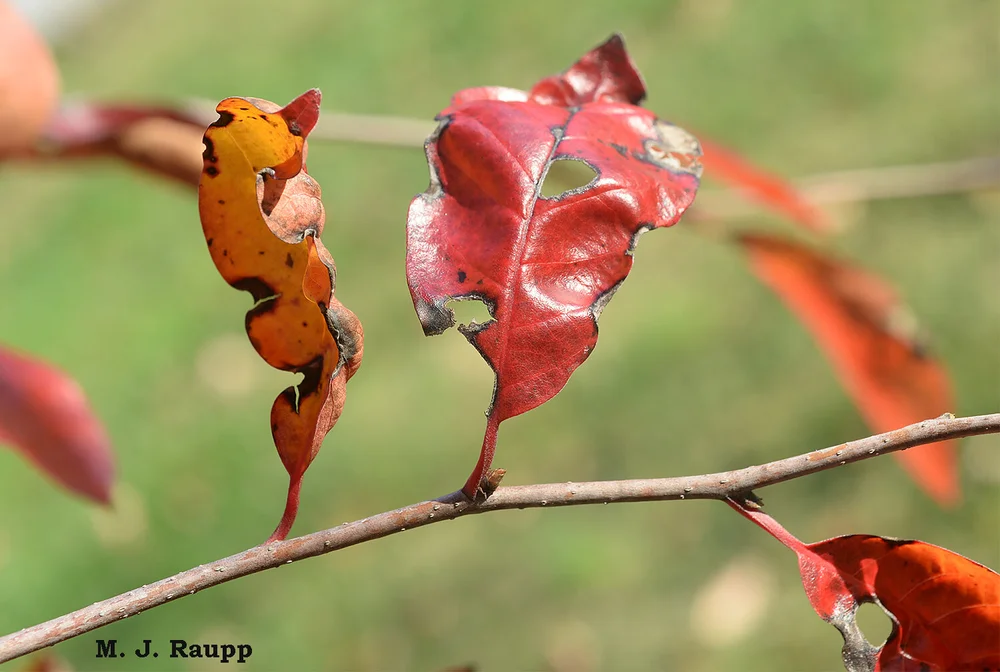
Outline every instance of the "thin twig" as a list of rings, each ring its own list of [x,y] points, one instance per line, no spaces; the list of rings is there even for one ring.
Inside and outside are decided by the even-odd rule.
[[[752,490],[865,459],[937,441],[981,434],[1000,433],[1000,413],[960,418],[947,415],[890,432],[758,466],[732,471],[688,477],[528,485],[498,488],[486,501],[471,502],[459,492],[282,542],[269,543],[141,587],[0,639],[0,663],[63,641],[199,591],[247,575],[441,521],[497,510],[682,499],[726,499]]]
[[[47,146],[0,156],[0,160],[56,161],[69,158],[117,155],[137,166],[196,186],[200,175],[202,146],[200,140],[203,128],[216,120],[215,103],[202,99],[190,99],[175,107],[148,106],[149,118],[118,126],[101,127],[103,135],[92,137],[86,133],[94,131],[85,125],[82,137],[71,143],[72,133]],[[860,169],[818,174],[791,180],[791,184],[810,202],[819,205],[966,192],[1000,187],[1000,155],[945,162]],[[425,140],[435,129],[437,122],[411,118],[323,111],[321,118],[309,137],[312,142],[341,142],[407,148],[422,148]],[[754,213],[758,207],[733,189],[702,189],[688,219],[722,219]],[[138,115],[143,106],[125,105],[123,109]],[[88,110],[87,103],[80,103],[76,108]]]
[[[426,139],[435,129],[437,125],[436,121],[381,115],[354,114],[331,111],[324,109],[316,126],[308,135],[311,141],[343,142],[365,144],[378,144],[406,148],[422,148]],[[201,122],[206,126],[216,120],[218,115],[215,111],[216,103],[203,99],[190,99],[183,107],[183,112],[188,116]]]
[[[1000,186],[1000,156],[988,156],[945,162],[858,169],[816,174],[792,180],[792,184],[809,201],[816,204],[835,204],[964,192]],[[316,127],[310,134],[310,141],[319,141],[376,144],[406,148],[422,148],[425,140],[438,125],[434,121],[392,116],[351,114],[324,110]],[[702,217],[729,217],[753,212],[755,206],[734,190],[711,189],[699,193],[696,208]],[[208,124],[215,120],[214,103],[201,99],[192,99],[184,108],[185,113]]]
[[[791,180],[796,190],[809,202],[818,205],[857,203],[888,199],[918,197],[991,189],[1000,186],[1000,156],[970,158],[947,162],[857,169],[818,174]],[[735,190],[701,190],[691,214],[702,219],[722,219],[755,213],[760,208]]]

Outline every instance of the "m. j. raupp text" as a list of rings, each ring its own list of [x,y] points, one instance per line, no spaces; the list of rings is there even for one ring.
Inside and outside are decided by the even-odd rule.
[[[217,659],[221,663],[227,663],[231,661],[243,664],[252,654],[252,647],[248,644],[189,643],[185,640],[172,638],[169,642],[169,658]],[[105,640],[98,639],[96,643],[97,647],[96,658],[126,658],[125,647],[118,651],[118,640],[113,639]],[[134,649],[133,656],[138,658],[159,657],[159,652],[151,640],[145,638],[140,646]]]

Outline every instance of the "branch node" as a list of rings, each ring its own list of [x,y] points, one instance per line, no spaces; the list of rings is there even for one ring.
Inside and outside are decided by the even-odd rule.
[[[762,499],[751,490],[741,492],[732,494],[729,498],[741,506],[746,509],[759,511],[764,509],[764,503]]]
[[[506,469],[492,469],[483,476],[476,494],[474,502],[481,503],[487,500],[497,489],[506,473]]]

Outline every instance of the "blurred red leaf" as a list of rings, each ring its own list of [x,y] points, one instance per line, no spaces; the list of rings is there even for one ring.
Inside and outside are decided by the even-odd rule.
[[[832,363],[840,379],[870,427],[877,432],[886,432],[952,411],[954,402],[948,377],[941,365],[928,355],[916,337],[906,310],[892,289],[878,277],[799,244],[765,235],[747,234],[738,239],[749,254],[753,272],[785,301],[789,308],[803,321]],[[941,505],[955,505],[960,497],[955,441],[945,441],[894,453],[917,483]]]
[[[812,231],[822,233],[829,231],[831,225],[829,219],[822,210],[810,202],[792,185],[785,179],[764,170],[751,164],[734,152],[702,139],[701,144],[703,152],[702,162],[707,177],[717,178],[735,187],[748,198],[770,208]]]
[[[138,168],[194,186],[198,184],[202,167],[202,137],[207,123],[198,113],[163,106],[81,101],[65,105],[56,111],[35,144],[12,154],[12,158],[42,161],[104,157],[118,157]]]
[[[35,657],[24,667],[20,668],[20,672],[73,672],[73,669],[64,660],[57,658],[51,654],[46,653]]]
[[[563,74],[542,80],[528,93],[501,87],[461,90],[439,117],[441,124],[426,145],[432,185],[410,205],[407,229],[407,276],[416,311],[426,335],[439,334],[456,323],[447,301],[459,298],[483,300],[493,320],[459,327],[497,374],[480,460],[463,489],[474,498],[492,461],[499,422],[539,406],[557,393],[597,344],[597,317],[631,268],[633,248],[641,232],[675,223],[695,197],[700,171],[698,143],[691,135],[637,106],[645,94],[644,85],[617,35],[586,55]],[[582,161],[597,174],[588,184],[553,197],[542,196],[542,183],[554,161]]]
[[[805,545],[762,510],[729,500],[732,507],[764,529],[797,554],[804,588],[818,616],[835,626],[845,638],[843,656],[848,669],[872,669],[884,671],[915,672],[1000,669],[1000,574],[946,549],[919,541],[890,539],[871,535],[849,535]],[[865,641],[854,620],[858,605],[876,600],[893,616],[892,632],[882,647],[876,648]]]
[[[319,117],[320,92],[314,88],[283,107],[257,99],[229,98],[218,104],[219,119],[204,134],[204,168],[199,189],[199,210],[209,250],[220,275],[233,287],[250,292],[256,303],[246,316],[247,335],[260,356],[274,368],[304,374],[299,386],[286,388],[273,403],[270,419],[275,446],[290,478],[285,512],[271,539],[285,539],[297,514],[302,477],[343,410],[347,381],[360,366],[364,342],[360,322],[335,298],[336,270],[332,257],[319,238],[326,220],[318,183],[304,171],[305,139]]]
[[[93,414],[79,386],[69,377],[43,362],[0,348],[0,443],[9,444],[18,449],[43,471],[69,490],[102,503],[108,503],[114,475],[114,466],[108,438],[102,426]]]

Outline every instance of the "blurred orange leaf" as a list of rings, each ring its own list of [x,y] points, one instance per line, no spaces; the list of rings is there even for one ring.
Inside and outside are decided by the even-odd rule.
[[[17,448],[45,473],[71,491],[102,503],[108,503],[114,475],[114,463],[107,434],[92,412],[79,385],[49,364],[0,348],[0,442]]]
[[[908,314],[892,289],[878,277],[794,242],[757,234],[747,234],[738,239],[750,257],[753,272],[784,300],[790,309],[803,321],[831,362],[841,381],[871,428],[877,432],[886,432],[951,411],[954,403],[948,377],[942,366],[926,353],[907,322]],[[956,441],[945,441],[894,453],[917,483],[941,505],[955,505],[960,496],[956,459]]]
[[[749,163],[737,154],[712,142],[707,142],[699,136],[703,153],[702,160],[706,177],[718,179],[728,183],[739,190],[747,197],[787,217],[808,229],[818,233],[827,232],[830,228],[830,221],[823,211],[811,203],[786,180],[778,176],[769,173]]]
[[[332,257],[319,239],[325,218],[318,185],[304,170],[304,139],[318,119],[320,92],[313,88],[283,108],[257,99],[229,98],[218,104],[219,119],[204,133],[204,168],[199,188],[199,211],[211,256],[222,276],[234,287],[251,293],[256,303],[246,316],[246,329],[251,342],[262,358],[277,369],[304,374],[300,385],[285,389],[274,402],[270,420],[274,442],[290,478],[287,508],[271,539],[284,539],[296,517],[301,478],[318,451],[324,438],[342,413],[347,381],[360,365],[363,346],[361,324],[334,296],[336,271]]]
[[[59,75],[53,58],[47,46],[30,25],[4,0],[0,0],[0,158],[10,152],[30,147],[41,132],[56,104],[59,88]]]
[[[1000,669],[1000,574],[946,549],[919,541],[890,539],[871,535],[850,535],[805,545],[763,511],[729,500],[732,507],[765,530],[797,554],[804,588],[818,616],[835,626],[844,637],[844,661],[849,670],[865,669],[919,672]],[[893,628],[886,642],[877,649],[865,641],[854,619],[859,604],[876,601],[893,616]]]

